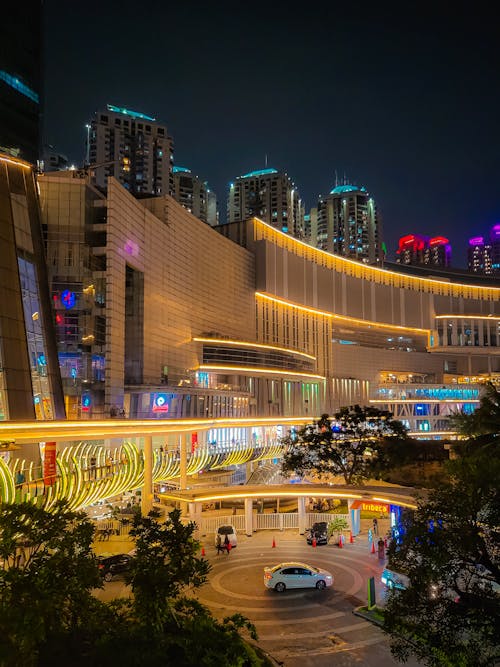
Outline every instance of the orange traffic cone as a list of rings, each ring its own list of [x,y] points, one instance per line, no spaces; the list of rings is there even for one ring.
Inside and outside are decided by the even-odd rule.
[[[372,541],[371,546],[371,552],[372,554],[376,553],[374,541]]]
[[[312,547],[316,547],[317,546],[317,542],[316,537],[313,537],[312,542]]]
[[[201,551],[201,556],[204,557],[205,557],[205,549],[203,545]]]
[[[276,546],[275,539],[273,536],[272,547],[273,548],[277,547]]]
[[[342,537],[340,534],[339,538],[338,545],[339,548],[343,548],[343,544]]]
[[[349,540],[350,543],[354,543],[354,539],[352,533],[352,531],[350,531],[350,535]]]

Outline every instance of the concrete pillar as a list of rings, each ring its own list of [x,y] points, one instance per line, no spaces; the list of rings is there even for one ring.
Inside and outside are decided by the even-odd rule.
[[[304,535],[306,528],[306,524],[305,501],[305,497],[298,497],[298,516],[299,534]]]
[[[199,502],[189,502],[189,519],[195,523],[197,527],[197,531],[201,531],[202,523],[201,525],[202,511],[202,504]]]
[[[180,466],[179,486],[180,490],[185,490],[188,486],[187,482],[188,478],[187,473],[187,434],[182,432],[179,436],[179,444]],[[182,514],[186,514],[188,511],[188,507],[187,502],[181,501],[180,503],[180,507]]]
[[[359,534],[360,530],[360,509],[352,509],[353,500],[348,500],[349,527],[352,533],[353,537]]]
[[[180,464],[180,477],[179,482],[181,491],[187,488],[187,435],[183,433],[179,435],[179,442]]]
[[[144,462],[144,480],[141,497],[141,509],[143,516],[147,516],[152,509],[153,505],[153,463],[152,440],[152,436],[144,436],[144,448],[143,452]]]
[[[253,500],[250,498],[245,498],[245,509],[244,507],[245,515],[245,533],[248,537],[252,536],[253,532]]]
[[[245,464],[246,476],[247,483],[254,470],[253,460]]]

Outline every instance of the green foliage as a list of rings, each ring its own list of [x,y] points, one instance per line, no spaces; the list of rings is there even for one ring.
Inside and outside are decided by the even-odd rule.
[[[176,664],[185,666],[216,667],[231,665],[243,667],[263,667],[270,664],[240,633],[246,633],[249,639],[257,639],[255,627],[239,613],[218,621],[207,608],[187,595],[205,582],[210,567],[207,561],[199,556],[199,544],[193,537],[194,523],[182,523],[178,509],[171,512],[165,523],[159,523],[153,515],[146,517],[136,516],[132,532],[136,540],[136,554],[129,579],[133,595],[107,603],[101,602],[92,595],[93,589],[102,585],[95,558],[91,548],[94,530],[93,523],[82,513],[69,511],[65,503],[58,503],[50,513],[31,504],[2,506],[0,517],[0,644],[0,666],[5,667],[47,667],[60,664],[70,664],[74,667],[113,665],[124,667],[160,667]]]
[[[328,537],[330,538],[334,533],[338,534],[348,529],[349,525],[347,521],[342,517],[336,517],[328,523]]]
[[[497,442],[484,446],[478,446],[446,464],[449,479],[430,493],[427,501],[419,500],[417,511],[405,518],[405,530],[400,546],[393,542],[389,550],[389,566],[397,571],[405,571],[412,585],[406,590],[391,594],[386,609],[384,629],[392,635],[392,651],[398,659],[405,660],[412,652],[429,667],[480,667],[497,664],[500,657],[500,501],[498,487],[500,468]]]
[[[285,452],[282,463],[283,474],[313,475],[325,479],[342,474],[346,484],[355,484],[371,476],[380,465],[377,461],[380,451],[392,441],[404,442],[407,436],[405,427],[398,421],[393,419],[392,413],[372,407],[362,407],[357,405],[343,408],[333,416],[331,425],[329,415],[323,414],[317,423],[305,426],[296,434],[289,433],[282,441],[285,446]]]
[[[485,385],[480,401],[479,407],[471,414],[467,414],[462,411],[456,413],[450,417],[450,425],[462,435],[469,438],[477,438],[483,436],[498,436],[500,433],[500,392],[493,383],[489,382]]]
[[[2,505],[0,516],[0,608],[0,665],[34,665],[39,647],[45,643],[51,643],[56,635],[76,630],[94,608],[96,602],[90,591],[101,584],[96,562],[91,550],[94,527],[84,513],[69,511],[65,502],[59,502],[50,513],[30,503]]]

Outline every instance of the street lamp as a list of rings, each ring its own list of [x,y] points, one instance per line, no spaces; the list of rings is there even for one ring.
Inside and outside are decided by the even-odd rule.
[[[86,123],[85,127],[87,131],[86,153],[86,157],[85,162],[86,166],[88,166],[90,162],[90,133],[91,125]]]

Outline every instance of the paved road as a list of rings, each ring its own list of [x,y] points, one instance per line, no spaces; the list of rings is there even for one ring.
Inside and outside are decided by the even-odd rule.
[[[204,541],[206,556],[213,566],[208,583],[197,594],[197,598],[209,607],[218,618],[240,612],[255,623],[259,636],[258,644],[278,662],[287,667],[322,667],[331,666],[348,667],[363,665],[370,667],[388,667],[400,664],[391,657],[387,638],[380,628],[353,614],[353,609],[367,603],[367,582],[372,575],[376,578],[377,600],[382,601],[380,578],[383,562],[370,552],[366,538],[357,538],[354,544],[347,543],[341,550],[335,544],[313,548],[295,531],[287,531],[274,535],[276,547],[272,547],[273,535],[264,530],[250,538],[238,535],[238,547],[229,554],[216,555],[212,541]],[[288,560],[297,560],[324,567],[334,573],[334,587],[321,592],[314,589],[286,591],[282,595],[265,588],[263,582],[263,567]],[[416,667],[418,662],[409,662],[407,667]]]
[[[228,554],[216,554],[212,536],[207,536],[202,540],[207,558],[213,566],[208,581],[195,595],[219,618],[237,613],[243,614],[255,624],[259,635],[258,644],[284,667],[394,667],[399,664],[390,655],[388,638],[378,627],[353,614],[353,609],[367,603],[367,582],[371,576],[375,577],[378,604],[383,602],[383,591],[380,582],[380,574],[384,564],[375,553],[371,555],[366,535],[358,537],[353,544],[347,543],[341,550],[334,544],[313,548],[295,531],[278,532],[262,531],[249,537],[239,534],[237,547]],[[334,587],[321,592],[314,589],[286,591],[282,594],[265,588],[263,582],[263,567],[288,560],[297,560],[324,567],[334,573]],[[105,585],[105,590],[97,593],[101,599],[111,599],[129,592],[123,581],[117,580]],[[418,661],[408,661],[406,667],[419,667]],[[272,547],[273,536],[276,546]]]

